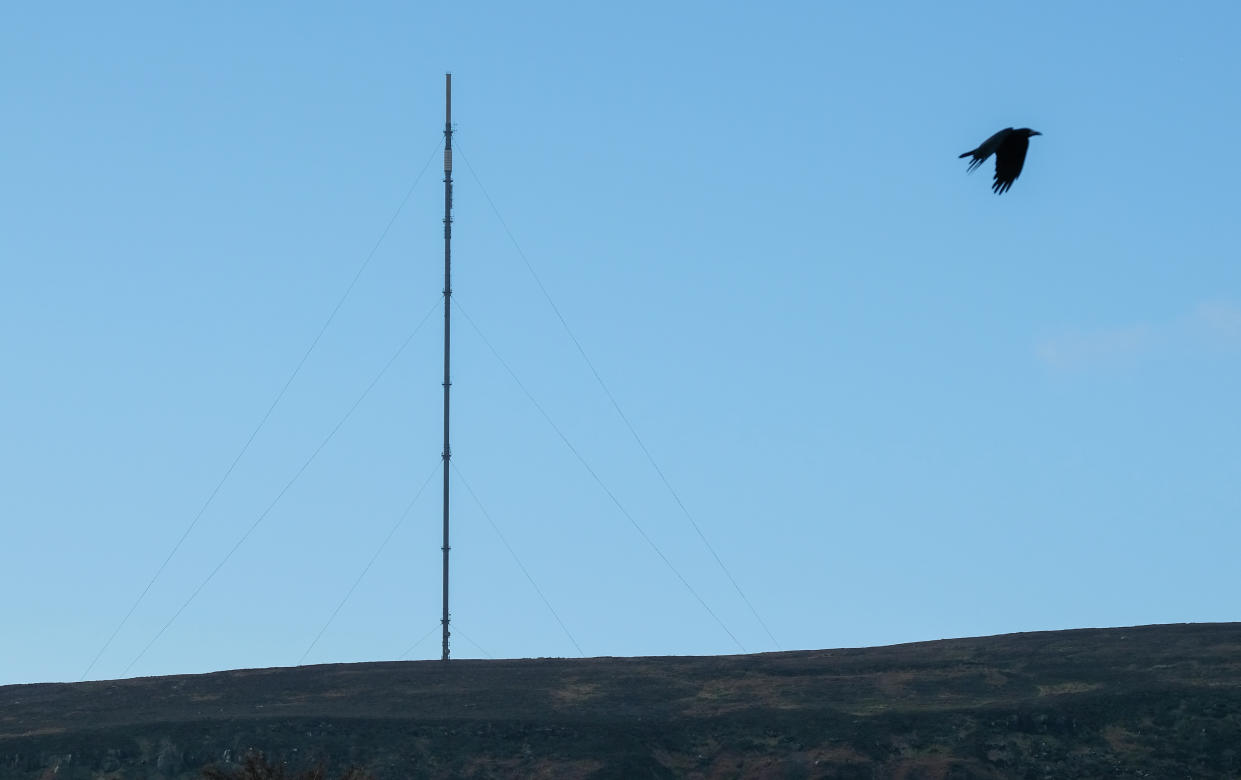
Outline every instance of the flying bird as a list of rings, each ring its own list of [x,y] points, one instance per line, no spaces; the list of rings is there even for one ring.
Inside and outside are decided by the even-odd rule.
[[[997,132],[973,150],[963,153],[958,157],[963,158],[973,155],[968,168],[971,172],[994,153],[996,158],[993,191],[997,194],[1002,194],[1010,188],[1022,171],[1029,143],[1029,137],[1043,134],[1025,127],[1017,129],[1009,127]]]

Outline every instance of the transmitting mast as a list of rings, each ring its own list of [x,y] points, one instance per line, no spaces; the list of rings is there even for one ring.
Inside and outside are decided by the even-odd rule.
[[[444,227],[444,369],[443,384],[443,448],[442,453],[443,475],[443,566],[442,661],[447,662],[449,658],[450,617],[449,608],[449,493],[451,452],[449,435],[450,377],[451,270],[452,176],[451,73],[446,75],[446,109],[444,157],[445,212],[443,221]]]

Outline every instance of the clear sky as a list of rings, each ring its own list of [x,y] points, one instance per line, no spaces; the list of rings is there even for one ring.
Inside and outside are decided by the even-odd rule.
[[[1241,489],[1241,262],[1236,248],[1241,9],[1236,3],[711,3],[8,3],[0,17],[0,649],[0,684],[439,656],[443,73],[453,72],[455,171],[453,414],[453,656],[458,657],[708,654],[868,645],[1044,629],[1238,619]],[[1004,126],[1036,128],[1023,175],[1003,197],[990,192],[991,164],[970,175],[959,155]]]

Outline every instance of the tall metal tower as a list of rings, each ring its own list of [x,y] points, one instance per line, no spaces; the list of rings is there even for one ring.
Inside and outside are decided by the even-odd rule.
[[[449,433],[450,365],[450,326],[451,282],[452,166],[451,73],[446,73],[446,110],[444,160],[445,206],[444,225],[444,365],[443,392],[443,448],[442,453],[443,475],[443,601],[442,624],[442,661],[447,662],[449,658],[450,617],[449,608],[449,488],[451,455]]]

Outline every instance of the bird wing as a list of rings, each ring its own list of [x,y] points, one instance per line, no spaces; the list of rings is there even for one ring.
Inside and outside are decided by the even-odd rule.
[[[962,158],[973,155],[966,171],[971,172],[986,160],[987,155],[981,154],[976,150],[960,154],[958,158]]]
[[[1005,138],[996,151],[996,166],[993,187],[993,191],[997,194],[1001,194],[1007,191],[1022,171],[1030,140],[1025,135],[1013,134]]]
[[[960,154],[959,159],[972,155],[967,171],[971,172],[980,165],[998,149],[1014,128],[1009,127],[998,131],[973,150]]]

